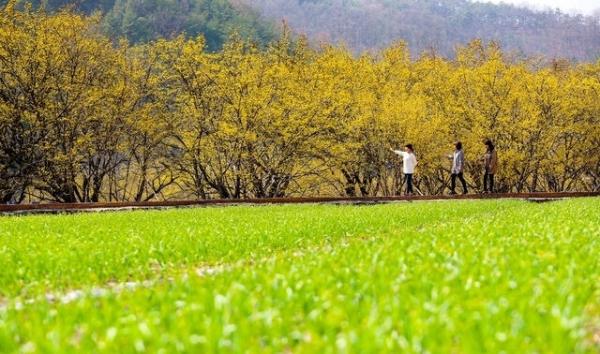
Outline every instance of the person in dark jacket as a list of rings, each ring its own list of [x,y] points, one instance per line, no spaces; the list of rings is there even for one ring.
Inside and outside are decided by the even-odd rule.
[[[484,164],[484,182],[483,180],[484,188],[484,193],[493,193],[494,189],[494,177],[497,171],[497,167],[498,163],[497,153],[494,145],[490,139],[487,139],[484,144],[486,145],[486,151],[483,158]]]
[[[456,179],[458,178],[462,185],[463,190],[463,194],[467,194],[468,192],[467,184],[464,178],[464,169],[465,161],[464,152],[462,147],[462,143],[459,141],[455,143],[455,149],[454,153],[450,157],[452,158],[451,181],[451,189],[450,194],[455,195],[456,193]]]

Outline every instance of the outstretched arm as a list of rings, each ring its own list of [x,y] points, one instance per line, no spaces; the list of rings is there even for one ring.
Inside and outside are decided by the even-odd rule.
[[[398,155],[403,156],[405,152],[404,152],[400,150],[395,150],[392,148],[390,148],[390,151]]]

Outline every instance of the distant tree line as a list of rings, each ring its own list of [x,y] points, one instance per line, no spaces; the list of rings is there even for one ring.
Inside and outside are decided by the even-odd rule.
[[[425,51],[448,57],[454,56],[457,45],[464,45],[474,38],[499,42],[506,51],[522,57],[542,55],[548,58],[564,58],[584,61],[600,59],[600,16],[569,15],[556,10],[540,12],[510,5],[465,0],[211,0],[16,0],[21,8],[30,4],[35,8],[43,8],[50,12],[66,8],[88,15],[101,13],[99,25],[105,34],[115,41],[124,38],[133,43],[143,43],[161,38],[172,39],[183,33],[190,39],[203,34],[208,51],[219,51],[232,32],[266,46],[279,35],[278,27],[283,20],[295,33],[307,35],[313,45],[322,42],[335,44],[344,43],[355,55],[367,51],[377,52],[399,40],[404,40],[413,54],[419,55]],[[8,1],[0,0],[0,7]]]
[[[587,191],[600,189],[600,62],[586,65],[556,60],[548,67],[535,60],[513,60],[495,45],[474,41],[459,50],[452,61],[430,53],[411,60],[406,45],[400,42],[372,55],[355,56],[348,50],[333,46],[312,49],[304,38],[293,39],[287,31],[265,48],[234,34],[219,52],[208,51],[204,37],[163,39],[145,44],[115,43],[100,30],[101,17],[87,17],[66,10],[51,14],[35,10],[19,10],[12,1],[0,14],[0,203],[46,200],[63,202],[130,201],[182,198],[232,198],[325,195],[373,196],[397,194],[402,182],[400,161],[388,149],[409,142],[414,144],[420,162],[415,178],[416,187],[426,194],[442,194],[448,185],[451,165],[447,158],[456,139],[462,140],[466,151],[466,179],[473,189],[481,188],[483,138],[492,138],[497,146],[500,163],[496,186],[501,191]]]
[[[496,4],[463,0],[255,0],[243,0],[269,19],[285,19],[292,29],[318,40],[335,43],[342,42],[356,52],[385,48],[399,39],[405,40],[413,53],[419,54],[425,51],[434,51],[447,57],[454,55],[457,44],[466,43],[473,38],[499,41],[506,50],[528,56],[538,55],[583,60],[595,60],[600,58],[600,17],[569,15],[556,10],[539,12],[506,4]]]
[[[31,6],[35,9],[43,9],[50,12],[66,9],[88,15],[96,14],[101,15],[98,24],[104,33],[114,40],[126,39],[133,43],[141,43],[163,38],[168,39],[183,34],[191,38],[201,35],[205,37],[207,50],[212,51],[220,50],[223,44],[231,33],[235,32],[244,38],[251,39],[260,43],[267,43],[274,39],[277,32],[272,24],[263,20],[249,7],[241,3],[233,3],[228,0],[23,0],[19,0],[14,4],[21,9],[27,6]],[[0,0],[0,6],[4,6],[8,0]]]

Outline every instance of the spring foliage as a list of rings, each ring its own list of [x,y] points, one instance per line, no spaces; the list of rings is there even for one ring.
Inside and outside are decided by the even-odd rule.
[[[409,142],[415,145],[420,162],[415,181],[422,193],[442,193],[448,184],[452,143],[459,138],[465,146],[467,161],[466,178],[475,189],[481,186],[483,138],[493,138],[499,151],[500,169],[497,178],[499,191],[536,191],[597,190],[600,186],[600,62],[576,65],[562,60],[547,66],[533,60],[513,60],[496,45],[475,41],[458,50],[455,61],[428,54],[412,59],[403,42],[375,54],[356,57],[343,47],[325,46],[312,49],[304,38],[293,39],[287,32],[265,49],[234,35],[219,52],[209,52],[204,38],[187,39],[182,36],[141,45],[112,41],[101,34],[99,17],[85,17],[65,10],[51,15],[32,9],[15,10],[12,1],[0,14],[0,202],[20,202],[24,200],[53,200],[62,202],[180,198],[213,198],[276,197],[294,195],[393,195],[401,188],[400,162],[388,149]]]

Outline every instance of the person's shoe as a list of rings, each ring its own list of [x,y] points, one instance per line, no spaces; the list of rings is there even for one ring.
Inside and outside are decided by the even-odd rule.
[[[468,194],[468,191],[462,191],[464,192],[461,194],[466,195]]]
[[[450,191],[449,195],[455,195],[458,194],[454,191]]]

